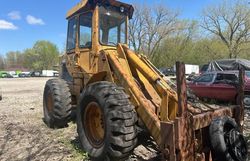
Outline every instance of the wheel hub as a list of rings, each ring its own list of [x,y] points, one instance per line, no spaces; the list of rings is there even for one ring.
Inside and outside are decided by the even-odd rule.
[[[96,102],[92,102],[90,103],[89,103],[85,110],[83,120],[83,124],[85,129],[86,135],[89,141],[94,147],[98,148],[102,146],[104,142],[105,130],[105,126],[104,122],[103,113],[101,109],[97,103]]]
[[[246,142],[243,136],[240,132],[235,129],[231,129],[227,134],[226,132],[225,138],[227,145],[229,153],[231,153],[232,157],[237,161],[245,161],[247,156],[247,147]]]

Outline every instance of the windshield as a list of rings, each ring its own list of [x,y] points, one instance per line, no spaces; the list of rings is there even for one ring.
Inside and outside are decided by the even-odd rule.
[[[105,7],[101,6],[99,12],[99,20],[100,42],[101,44],[106,45],[116,46],[119,42],[120,43],[126,44],[127,40],[126,27],[126,22],[127,16],[123,13],[121,13],[118,9],[109,7],[103,8]]]

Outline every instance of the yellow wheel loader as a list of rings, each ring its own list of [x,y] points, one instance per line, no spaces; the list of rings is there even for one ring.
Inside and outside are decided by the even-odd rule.
[[[175,161],[247,161],[247,148],[245,139],[242,134],[242,130],[244,109],[242,101],[243,95],[243,74],[241,74],[241,83],[239,87],[239,98],[238,105],[227,107],[214,106],[203,104],[198,105],[187,100],[187,92],[185,78],[185,65],[177,62],[177,90],[172,89],[168,83],[164,80],[163,76],[145,56],[137,54],[128,47],[128,29],[129,21],[133,15],[134,7],[128,4],[113,0],[83,0],[67,13],[68,29],[66,53],[62,56],[60,61],[61,67],[60,78],[48,80],[44,90],[44,121],[50,128],[61,128],[66,127],[68,122],[73,118],[72,111],[76,111],[77,130],[82,147],[92,160],[103,161],[108,160],[115,161],[126,160],[137,145],[138,127],[144,128],[152,137],[160,149],[162,160]]]

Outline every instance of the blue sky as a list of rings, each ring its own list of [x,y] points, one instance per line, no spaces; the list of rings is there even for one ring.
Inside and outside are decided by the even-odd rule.
[[[27,48],[31,48],[37,40],[48,40],[56,44],[61,51],[65,43],[67,26],[67,22],[65,19],[66,12],[78,2],[81,0],[1,0],[0,3],[1,8],[0,13],[0,54],[4,54],[9,51],[21,51]],[[215,0],[160,0],[156,1],[148,0],[123,0],[123,2],[131,3],[146,4],[150,2],[155,4],[160,3],[170,8],[175,9],[181,11],[181,18],[194,19],[198,19],[200,15],[203,8],[208,5],[217,1]]]

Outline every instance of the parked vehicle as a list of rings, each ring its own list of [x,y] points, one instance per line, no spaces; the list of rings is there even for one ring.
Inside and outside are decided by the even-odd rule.
[[[31,77],[29,76],[31,75],[30,72],[22,72],[17,75],[21,78]]]
[[[18,76],[20,78],[25,78],[26,76],[26,74],[24,73],[19,73]]]
[[[196,96],[200,98],[205,98],[214,99],[218,100],[235,102],[237,98],[238,94],[237,87],[239,83],[238,75],[237,71],[221,71],[217,72],[209,72],[205,73],[196,79],[192,82],[188,84],[189,88],[193,91]],[[250,80],[248,81],[246,77],[245,90],[245,94],[244,103],[246,107],[250,107]]]
[[[11,76],[13,76],[13,78],[18,78],[20,77],[16,74],[15,74]]]
[[[55,77],[57,75],[58,77],[59,73],[58,71],[50,70],[43,70],[42,72],[42,76],[45,77]]]
[[[30,76],[33,77],[40,77],[41,75],[41,73],[37,71],[34,71],[30,73]]]
[[[2,73],[1,76],[3,78],[12,78],[14,77],[10,74],[6,72],[4,73]]]
[[[160,68],[159,71],[166,76],[172,76],[176,75],[176,72],[172,69],[174,68]]]

